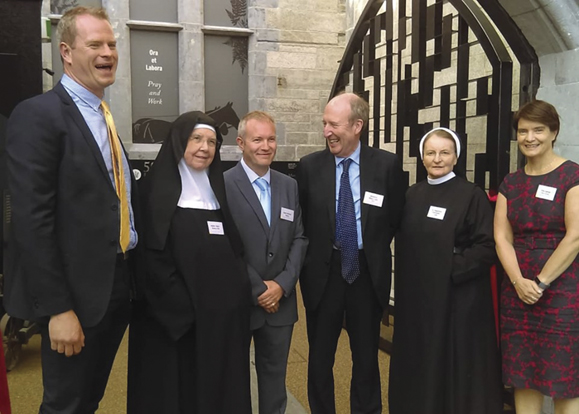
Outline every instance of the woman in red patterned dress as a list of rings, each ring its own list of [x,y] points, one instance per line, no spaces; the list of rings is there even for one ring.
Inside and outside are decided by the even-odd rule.
[[[514,122],[519,147],[526,160],[525,167],[508,175],[500,186],[495,215],[495,238],[497,252],[506,274],[502,285],[501,308],[501,338],[504,383],[515,388],[515,403],[517,414],[540,414],[544,395],[549,395],[555,400],[555,414],[579,414],[579,258],[579,165],[557,155],[552,149],[559,131],[559,117],[555,107],[543,101],[537,100],[524,105],[515,115]]]

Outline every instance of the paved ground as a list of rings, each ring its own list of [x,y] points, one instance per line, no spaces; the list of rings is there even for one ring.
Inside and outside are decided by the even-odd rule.
[[[41,400],[40,338],[37,334],[28,345],[24,346],[19,364],[16,369],[8,374],[13,414],[36,414]],[[288,366],[287,386],[290,394],[287,414],[300,414],[309,413],[306,388],[308,347],[306,334],[304,309],[300,307],[299,312],[300,321],[295,326]],[[125,338],[116,359],[106,393],[99,410],[99,414],[125,414],[127,355],[127,339]],[[336,402],[338,414],[344,414],[349,413],[349,387],[351,368],[351,360],[349,352],[347,333],[343,332],[340,340],[336,357],[335,371]],[[384,413],[387,413],[387,386],[389,358],[384,352],[380,354],[380,367],[382,372]],[[256,389],[255,376],[253,380],[252,388]],[[254,403],[254,412],[257,412],[257,403]],[[298,301],[301,305],[301,297]]]
[[[37,414],[42,392],[40,366],[40,338],[37,334],[23,349],[20,362],[16,369],[9,373],[8,377],[12,402],[12,413],[17,414]],[[295,326],[288,366],[287,388],[290,394],[288,404],[287,414],[300,414],[309,413],[306,388],[308,347],[307,342],[304,310],[300,306],[299,313],[300,320]],[[125,337],[115,363],[105,396],[98,414],[125,414],[126,395],[127,341]],[[340,339],[336,356],[336,362],[334,370],[335,376],[337,414],[349,414],[349,388],[351,365],[347,335],[344,330]],[[381,351],[379,358],[382,377],[382,397],[384,409],[383,414],[388,414],[387,391],[389,360],[389,356]],[[543,414],[553,414],[552,403],[551,399],[546,399]],[[256,391],[255,374],[253,371],[252,382],[252,391]],[[257,413],[257,404],[254,397],[254,412]],[[297,303],[302,303],[300,298]]]

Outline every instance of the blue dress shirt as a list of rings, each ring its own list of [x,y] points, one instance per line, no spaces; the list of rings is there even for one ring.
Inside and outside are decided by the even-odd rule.
[[[335,156],[336,168],[336,172],[335,176],[336,182],[335,203],[336,213],[337,213],[340,185],[340,180],[343,169],[341,162],[346,158],[353,160],[349,168],[349,174],[350,184],[354,202],[358,242],[358,248],[363,250],[363,245],[361,225],[361,206],[360,173],[360,159],[361,143],[358,143],[356,150],[348,157],[339,157]]]
[[[110,145],[108,137],[108,132],[104,115],[100,108],[101,103],[101,99],[69,77],[64,73],[61,79],[61,83],[72,99],[78,108],[93,136],[99,148],[104,160],[113,188],[115,185]],[[133,211],[131,201],[131,171],[123,150],[123,168],[129,205],[130,223],[130,240],[128,250],[133,249],[136,245],[138,241],[138,236],[135,229]],[[120,245],[118,250],[120,253]]]
[[[246,163],[242,157],[241,164],[258,198],[260,200],[261,191],[259,187],[256,183],[256,180],[261,177],[251,169]],[[269,167],[267,173],[262,177],[269,185],[271,190],[271,172]]]

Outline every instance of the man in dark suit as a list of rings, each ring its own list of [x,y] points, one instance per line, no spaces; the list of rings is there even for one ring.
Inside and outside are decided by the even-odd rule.
[[[132,252],[136,245],[135,212],[131,200],[136,200],[135,185],[127,157],[123,150],[107,105],[102,103],[105,88],[114,82],[118,59],[115,36],[104,9],[77,7],[65,13],[57,27],[61,37],[60,50],[65,75],[51,91],[23,102],[16,107],[8,121],[7,136],[8,168],[12,207],[12,224],[5,277],[4,303],[9,315],[38,321],[41,327],[44,396],[40,410],[41,414],[94,413],[103,395],[113,361],[129,320]]]
[[[244,246],[244,256],[251,282],[254,305],[251,316],[251,327],[255,350],[255,357],[259,396],[259,414],[284,414],[286,409],[287,397],[285,382],[287,363],[293,327],[298,318],[295,289],[307,247],[307,240],[304,235],[296,180],[270,169],[277,148],[275,124],[273,119],[265,112],[255,111],[246,115],[239,124],[237,142],[243,153],[242,160],[233,168],[224,174],[228,201],[233,218],[242,238]]]
[[[357,95],[346,93],[333,98],[326,106],[323,117],[324,133],[329,148],[302,158],[298,173],[299,192],[304,218],[305,233],[310,242],[300,280],[306,311],[309,347],[308,384],[308,397],[313,414],[335,414],[333,367],[336,348],[344,320],[349,337],[353,363],[350,398],[351,412],[358,414],[382,413],[380,377],[377,357],[382,313],[389,303],[391,280],[391,256],[390,245],[400,220],[406,186],[401,166],[394,154],[361,144],[360,137],[363,129],[368,125],[369,105]]]

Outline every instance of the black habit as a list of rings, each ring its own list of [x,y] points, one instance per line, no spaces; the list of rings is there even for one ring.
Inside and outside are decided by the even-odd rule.
[[[396,262],[394,334],[389,386],[389,408],[391,414],[497,414],[502,412],[499,354],[496,340],[489,270],[495,259],[493,235],[493,213],[484,191],[460,177],[455,177],[441,184],[432,185],[425,181],[415,185],[408,190],[401,228],[398,237]]]
[[[146,230],[145,234],[147,277],[139,283],[146,299],[137,307],[131,326],[130,339],[128,414],[212,414],[251,413],[249,362],[249,348],[250,340],[249,319],[251,302],[249,281],[242,258],[242,243],[227,206],[224,183],[219,154],[222,139],[214,120],[200,112],[191,112],[180,116],[174,123],[144,184]],[[220,207],[219,211],[177,207],[182,187],[178,164],[183,156],[191,131],[200,123],[215,127],[218,143],[214,158],[209,168],[209,180]],[[207,222],[222,222],[224,235],[210,234]]]

